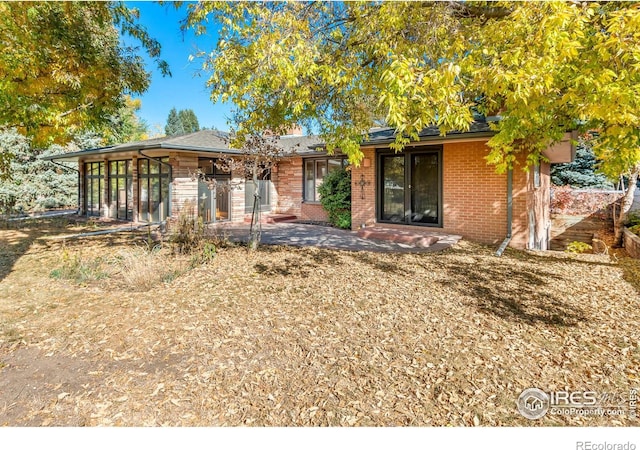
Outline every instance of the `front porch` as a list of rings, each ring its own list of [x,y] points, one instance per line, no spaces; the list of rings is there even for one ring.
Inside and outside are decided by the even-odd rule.
[[[382,252],[387,253],[409,253],[441,251],[454,245],[460,240],[462,236],[431,231],[409,232],[402,234],[396,230],[377,228],[377,234],[366,236],[358,231],[344,230],[328,226],[314,225],[292,222],[280,222],[282,223],[266,224],[262,225],[262,234],[261,243],[269,245],[283,245],[305,247],[310,246],[337,250]],[[224,223],[210,224],[207,228],[207,233],[234,242],[245,242],[249,234],[249,224],[230,223]],[[405,242],[396,237],[404,236]]]

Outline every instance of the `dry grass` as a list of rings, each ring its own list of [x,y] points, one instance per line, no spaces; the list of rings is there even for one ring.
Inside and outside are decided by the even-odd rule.
[[[240,247],[223,248],[212,262],[189,270],[170,282],[156,281],[140,293],[127,288],[126,270],[95,281],[55,280],[48,275],[60,262],[61,244],[42,239],[45,231],[1,230],[0,263],[12,265],[0,269],[0,363],[0,424],[57,425],[478,425],[638,425],[627,418],[548,416],[534,423],[519,416],[514,403],[524,388],[593,390],[620,395],[639,385],[640,351],[638,261],[611,262],[607,256],[550,254],[546,256],[510,251],[501,259],[492,256],[492,249],[466,243],[441,254],[397,255],[270,247],[251,253]],[[68,252],[81,251],[88,258],[127,253],[135,260],[139,255],[119,238],[102,237],[66,243]],[[163,256],[165,267],[175,263],[168,254]],[[146,275],[136,275],[136,287]]]

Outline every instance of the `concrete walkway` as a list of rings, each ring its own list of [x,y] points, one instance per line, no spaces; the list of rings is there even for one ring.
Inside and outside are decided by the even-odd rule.
[[[426,248],[413,245],[358,237],[357,231],[343,230],[325,226],[291,223],[279,223],[262,225],[262,244],[275,245],[309,246],[341,250],[360,251],[415,253],[440,251],[450,247],[459,241],[462,237],[454,235],[444,235],[437,233],[439,241]],[[244,224],[219,223],[208,228],[208,233],[220,235],[226,237],[233,242],[246,242],[249,234],[249,226]],[[425,231],[424,235],[430,235],[429,231]]]

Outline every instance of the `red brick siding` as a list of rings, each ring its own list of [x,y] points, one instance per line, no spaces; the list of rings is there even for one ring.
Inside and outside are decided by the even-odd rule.
[[[484,141],[472,142],[453,142],[444,144],[442,160],[443,168],[443,228],[425,227],[416,227],[414,229],[440,231],[461,235],[470,240],[488,244],[498,244],[506,237],[507,231],[506,217],[507,188],[507,174],[497,175],[494,167],[487,164],[484,157],[489,153]],[[542,224],[545,220],[545,202],[548,203],[549,169],[548,164],[542,167],[541,174],[542,187],[533,193],[533,188],[529,186],[529,175],[522,171],[522,166],[518,166],[514,171],[513,182],[514,206],[512,247],[525,248],[528,241],[528,205],[537,204],[537,220]],[[377,161],[374,148],[363,149],[364,157],[369,159],[369,167],[360,166],[352,169],[352,226],[355,230],[365,224],[369,226],[376,223],[375,177]],[[362,180],[372,183],[365,186],[363,200],[361,187],[357,184]],[[383,226],[392,228],[405,226],[384,223]],[[545,227],[540,225],[541,230]]]
[[[361,228],[363,224],[369,226],[376,223],[376,212],[375,208],[376,200],[376,189],[375,185],[376,179],[376,169],[377,160],[374,148],[362,148],[364,157],[359,167],[351,166],[352,176],[352,228],[355,229]],[[362,179],[366,184],[363,189],[359,184]]]
[[[277,169],[272,171],[272,180],[275,193],[276,202],[272,204],[274,207],[274,212],[281,214],[291,214],[300,217],[302,216],[303,182],[303,169],[301,157],[293,157],[278,162]]]
[[[300,218],[305,220],[318,221],[328,221],[328,217],[326,212],[321,204],[315,203],[302,203],[301,207],[301,211]]]

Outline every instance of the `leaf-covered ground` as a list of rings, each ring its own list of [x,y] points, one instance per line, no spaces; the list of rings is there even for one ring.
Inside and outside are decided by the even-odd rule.
[[[107,261],[132,244],[131,237],[102,236],[63,243],[48,237],[72,228],[54,230],[48,225],[0,231],[0,425],[181,425],[188,426],[247,425],[271,426],[576,425],[639,425],[627,417],[577,417],[548,415],[535,423],[520,416],[515,403],[523,388],[590,390],[626,398],[631,388],[640,388],[640,265],[638,261],[591,255],[539,254],[509,251],[501,258],[493,257],[493,249],[464,242],[446,252],[431,254],[372,254],[305,248],[265,247],[252,254],[241,247],[220,248],[213,261],[188,270],[166,282],[157,282],[151,290],[137,291],[123,282],[125,274],[113,269],[95,280],[76,281],[53,276],[65,261],[78,257],[88,261]],[[166,252],[165,265],[178,264]]]

